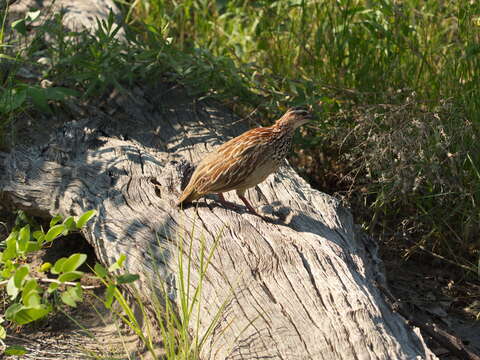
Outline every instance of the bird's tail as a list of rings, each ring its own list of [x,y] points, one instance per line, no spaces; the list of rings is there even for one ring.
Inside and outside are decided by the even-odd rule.
[[[201,197],[202,195],[197,193],[192,187],[188,186],[184,189],[184,190],[179,199],[177,203],[178,206],[189,203]]]

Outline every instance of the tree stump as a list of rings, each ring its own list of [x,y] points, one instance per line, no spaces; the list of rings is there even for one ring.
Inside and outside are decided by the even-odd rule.
[[[95,108],[71,119],[54,131],[48,140],[37,140],[34,145],[18,146],[7,153],[0,153],[0,199],[4,205],[22,209],[33,215],[48,217],[58,214],[77,216],[90,209],[96,209],[98,214],[83,231],[85,238],[93,246],[100,261],[108,266],[122,254],[127,256],[126,271],[139,274],[145,295],[164,280],[173,300],[178,299],[178,259],[189,255],[186,246],[192,246],[190,285],[193,289],[199,285],[202,254],[215,248],[202,284],[201,310],[198,325],[200,335],[214,322],[215,327],[201,354],[201,359],[435,359],[418,330],[410,328],[402,317],[390,309],[376,283],[383,283],[383,275],[375,244],[354,225],[351,214],[332,197],[311,188],[287,163],[247,195],[254,206],[271,220],[267,221],[249,213],[242,205],[235,210],[223,208],[212,194],[187,209],[179,209],[175,204],[190,166],[216,146],[252,127],[215,103],[189,97],[185,91],[160,82],[154,87],[134,88],[130,94],[112,93],[107,103],[108,113]],[[234,193],[227,193],[227,200],[239,203]],[[221,307],[220,319],[214,321]],[[194,320],[191,332],[196,332]],[[183,251],[177,245],[184,244]]]

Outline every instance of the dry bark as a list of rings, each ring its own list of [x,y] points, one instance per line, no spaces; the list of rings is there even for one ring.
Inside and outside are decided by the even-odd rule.
[[[112,94],[107,104],[108,112],[93,109],[82,116],[75,117],[56,130],[48,141],[37,141],[38,145],[19,146],[6,153],[0,153],[0,196],[3,204],[26,210],[31,214],[48,217],[58,213],[77,216],[89,209],[96,209],[98,214],[82,233],[93,246],[100,261],[108,266],[121,254],[127,254],[126,271],[141,274],[142,288],[146,295],[161,281],[166,281],[171,299],[178,300],[179,292],[178,258],[187,258],[188,249],[179,250],[178,245],[182,238],[185,246],[192,246],[190,286],[199,286],[202,248],[215,250],[203,282],[198,325],[200,335],[215,321],[215,328],[202,350],[201,359],[431,359],[436,358],[425,345],[418,329],[409,327],[401,316],[391,310],[375,284],[384,280],[375,244],[355,227],[351,214],[332,197],[311,188],[287,163],[275,174],[247,194],[253,205],[272,220],[266,221],[249,213],[241,206],[236,210],[226,209],[215,203],[215,195],[208,196],[196,206],[180,210],[175,205],[188,164],[196,162],[215,146],[251,127],[215,104],[190,98],[183,91],[159,82],[155,88],[136,88],[129,94]],[[238,202],[234,194],[227,194],[227,200]],[[223,305],[219,321],[213,320]],[[196,332],[196,322],[193,318],[192,333]]]

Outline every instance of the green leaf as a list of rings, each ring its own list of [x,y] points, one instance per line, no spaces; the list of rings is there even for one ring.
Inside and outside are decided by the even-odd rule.
[[[48,104],[48,99],[46,95],[45,89],[37,87],[29,86],[27,89],[27,93],[31,98],[33,103],[37,109],[45,113],[49,114],[53,113],[52,112]]]
[[[96,210],[90,210],[81,215],[79,219],[77,220],[76,225],[78,229],[82,228],[92,217],[96,215]]]
[[[25,296],[24,297],[22,293],[22,301],[25,306],[31,308],[40,308],[41,306],[41,299],[39,293],[35,291],[32,291],[29,293]]]
[[[105,294],[105,307],[108,309],[110,309],[114,299],[114,295],[116,288],[117,287],[113,284],[110,284],[107,288]]]
[[[19,293],[19,291],[18,287],[15,286],[14,278],[13,276],[8,280],[6,288],[7,292],[7,293],[13,301],[16,297]]]
[[[25,89],[21,90],[17,89],[13,89],[2,92],[0,98],[0,113],[6,114],[11,112],[21,107],[26,100],[27,94]]]
[[[78,279],[82,277],[84,273],[80,271],[69,271],[71,272],[66,272],[61,275],[58,277],[58,281],[63,282],[73,281]]]
[[[6,331],[4,327],[0,325],[0,340],[2,340],[6,338]]]
[[[10,356],[21,356],[26,354],[27,352],[27,351],[23,346],[17,345],[13,345],[8,347],[7,347],[4,352],[5,355]]]
[[[18,255],[17,248],[17,239],[16,235],[19,233],[15,232],[12,232],[6,240],[5,242],[7,246],[7,248],[3,251],[1,259],[5,262],[6,261],[13,259]]]
[[[34,232],[33,233],[33,238],[37,240],[37,241],[40,245],[44,243],[43,242],[45,238],[45,232],[44,234],[43,230],[38,230]]]
[[[30,280],[26,281],[23,287],[22,292],[23,290],[22,296],[24,296],[33,291],[38,293],[40,289],[38,286],[36,279],[28,279]]]
[[[87,257],[87,255],[82,253],[75,253],[70,256],[64,264],[62,270],[62,272],[68,272],[76,270],[79,267],[86,261]]]
[[[76,307],[77,303],[82,301],[83,292],[79,284],[78,283],[76,287],[70,287],[68,290],[61,294],[61,298],[64,303],[72,307]]]
[[[64,220],[63,223],[65,225],[66,229],[66,231],[64,231],[63,235],[67,235],[68,231],[71,231],[75,229],[76,227],[75,221],[73,217],[74,216],[70,216]]]
[[[15,270],[16,270],[16,268],[14,264],[11,260],[6,260],[3,264],[3,268],[0,272],[0,277],[2,277],[4,279],[10,278]]]
[[[50,242],[52,241],[60,235],[65,229],[65,225],[61,224],[51,227],[45,236],[45,240],[46,242]]]
[[[133,282],[139,279],[139,275],[135,274],[125,274],[117,277],[117,283],[120,284],[124,284]]]
[[[4,315],[7,320],[13,320],[14,317],[16,313],[18,313],[23,307],[23,305],[19,303],[13,303],[13,304],[9,306],[6,310]]]
[[[27,249],[26,247],[25,254],[26,254],[37,251],[41,249],[41,244],[40,244],[36,242],[29,241],[27,244]]]
[[[27,276],[29,272],[29,268],[28,265],[24,265],[20,267],[19,267],[15,273],[13,277],[14,279],[14,283],[15,287],[20,288],[21,288],[26,276]]]
[[[58,286],[59,288],[59,283],[54,282],[56,283],[51,283],[48,288],[47,290],[47,294],[48,292],[49,294],[56,290],[57,290]]]
[[[22,307],[14,315],[10,320],[15,322],[21,325],[29,323],[44,317],[51,311],[51,306],[42,305],[39,307],[32,308]]]
[[[94,271],[97,276],[101,278],[106,278],[108,274],[107,270],[100,264],[98,263],[96,263],[94,267]]]
[[[30,225],[24,225],[26,226],[22,227],[19,233],[17,242],[20,253],[25,253],[25,252],[27,248],[28,242],[30,239]]]
[[[58,259],[55,263],[52,269],[51,268],[51,273],[54,274],[60,274],[62,271],[63,273],[63,266],[64,264],[67,260],[67,258],[63,257],[59,259]]]
[[[126,258],[127,257],[123,254],[122,253],[117,261],[108,268],[108,271],[111,272],[118,270],[122,267],[124,262]]]
[[[50,222],[50,228],[54,226],[59,222],[62,221],[62,216],[58,214],[52,218]]]
[[[27,31],[25,19],[20,19],[13,22],[12,21],[11,28],[17,31],[21,34],[25,36],[27,33]]]
[[[38,18],[40,14],[40,10],[35,10],[37,11],[30,11],[26,13],[25,19],[29,19],[30,21],[34,21]]]
[[[46,95],[48,99],[60,101],[65,99],[66,98],[71,96],[76,97],[80,96],[80,93],[77,91],[72,89],[61,87],[54,87],[45,89],[46,91]]]
[[[40,267],[40,272],[45,272],[49,271],[52,267],[52,264],[50,262],[47,262],[43,263]]]

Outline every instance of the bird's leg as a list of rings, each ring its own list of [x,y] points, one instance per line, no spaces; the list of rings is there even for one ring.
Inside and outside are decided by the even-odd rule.
[[[256,215],[261,217],[256,211],[250,203],[245,197],[245,195],[246,189],[237,189],[236,192],[237,195],[242,201],[250,212]]]
[[[224,198],[223,193],[218,193],[219,201],[224,207],[232,209],[237,209],[237,206],[233,203],[228,201]]]
[[[252,206],[247,199],[243,196],[239,196],[239,197],[251,213],[256,214],[254,215],[260,216]]]

